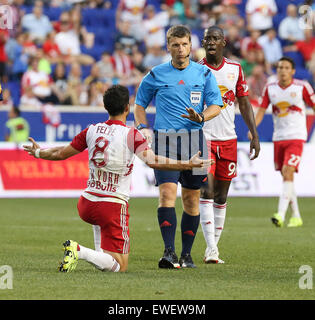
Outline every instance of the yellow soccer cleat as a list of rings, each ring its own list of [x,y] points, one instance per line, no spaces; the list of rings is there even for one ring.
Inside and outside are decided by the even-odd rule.
[[[282,218],[279,213],[275,213],[271,219],[272,223],[277,227],[282,227],[284,222]]]
[[[68,240],[63,243],[64,248],[64,255],[63,260],[60,265],[59,267],[59,271],[62,272],[69,272],[73,271],[76,267],[78,262],[78,254],[77,249],[78,243],[72,240]]]
[[[303,225],[303,222],[301,218],[295,217],[291,217],[287,226],[288,227],[299,227]]]

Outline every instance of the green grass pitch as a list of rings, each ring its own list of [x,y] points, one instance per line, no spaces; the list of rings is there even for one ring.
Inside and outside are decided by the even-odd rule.
[[[315,269],[315,198],[300,198],[299,202],[304,224],[302,228],[275,228],[270,221],[270,217],[277,207],[277,198],[229,198],[226,223],[219,245],[221,258],[227,262],[223,265],[205,265],[202,261],[205,245],[200,226],[196,237],[192,253],[197,269],[163,270],[157,268],[158,261],[164,251],[156,216],[157,199],[130,199],[131,250],[128,273],[100,272],[85,261],[80,261],[75,271],[69,274],[59,273],[57,268],[63,254],[62,244],[65,239],[73,239],[85,246],[93,248],[93,234],[91,226],[80,220],[76,208],[77,199],[0,199],[0,265],[10,265],[13,270],[13,289],[0,289],[0,300],[30,299],[39,300],[53,299],[102,300],[165,300],[260,299],[315,299],[315,289],[299,289],[299,279],[303,276],[299,272],[300,266],[307,265]],[[176,238],[177,255],[180,255],[181,246],[180,237],[180,222],[182,210],[180,199],[177,203],[178,224]]]

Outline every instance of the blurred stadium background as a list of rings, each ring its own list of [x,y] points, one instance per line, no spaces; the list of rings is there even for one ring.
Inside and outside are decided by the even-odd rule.
[[[5,143],[9,110],[13,107],[19,108],[22,117],[29,123],[31,136],[38,141],[50,143],[71,141],[74,136],[90,124],[108,119],[102,106],[102,94],[112,83],[120,83],[129,87],[132,105],[140,80],[153,66],[169,59],[165,43],[165,33],[171,25],[182,23],[190,27],[193,35],[193,47],[191,59],[198,61],[204,54],[201,44],[204,28],[216,24],[224,29],[227,41],[225,56],[240,61],[249,85],[250,98],[254,111],[259,104],[263,87],[267,81],[275,76],[275,61],[283,55],[291,56],[296,64],[296,77],[310,82],[314,88],[315,70],[315,50],[313,1],[287,0],[242,1],[238,0],[185,0],[181,1],[169,0],[93,0],[87,1],[73,0],[59,1],[5,0],[0,7],[1,22],[0,35],[0,81],[3,91],[4,102],[0,107],[1,174],[0,197],[31,196],[77,196],[84,186],[87,175],[86,154],[57,165],[34,161],[22,153],[15,143]],[[270,109],[258,130],[262,146],[261,157],[253,162],[247,160],[248,148],[247,129],[237,109],[235,122],[239,142],[239,159],[238,178],[234,180],[230,195],[253,196],[276,196],[279,191],[280,176],[274,174],[271,141],[273,124]],[[308,139],[301,165],[301,171],[297,178],[297,193],[303,196],[315,196],[315,189],[312,183],[315,178],[312,166],[315,138],[315,116],[309,108],[307,117]],[[135,168],[132,196],[158,196],[152,171],[137,162]],[[155,110],[153,101],[148,118],[153,125]],[[132,111],[127,122],[131,126],[134,120]],[[79,171],[72,170],[75,166]]]

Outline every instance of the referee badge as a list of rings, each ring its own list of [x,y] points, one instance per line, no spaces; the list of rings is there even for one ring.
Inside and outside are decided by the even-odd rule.
[[[201,92],[191,91],[190,96],[190,100],[192,105],[195,106],[199,105],[199,104],[201,101],[201,94],[202,94]]]

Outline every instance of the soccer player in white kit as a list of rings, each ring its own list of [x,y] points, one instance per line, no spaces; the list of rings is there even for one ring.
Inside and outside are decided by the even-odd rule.
[[[208,154],[214,162],[209,171],[207,181],[201,190],[200,202],[199,206],[200,210],[200,221],[207,247],[205,251],[204,258],[204,263],[225,263],[219,256],[218,243],[223,229],[226,215],[227,197],[230,185],[232,180],[237,174],[237,138],[234,121],[235,117],[235,103],[237,98],[241,114],[246,124],[253,136],[250,143],[250,153],[255,152],[251,157],[252,160],[258,157],[260,149],[259,139],[257,134],[253,110],[248,98],[248,88],[243,71],[239,63],[228,59],[223,56],[223,51],[226,44],[223,30],[215,25],[205,30],[203,42],[203,46],[206,52],[206,56],[198,63],[208,66],[215,77],[220,90],[224,105],[220,114],[215,118],[210,121],[204,123],[203,131],[207,141],[208,150]]]
[[[292,215],[287,226],[290,227],[297,227],[302,226],[303,222],[299,210],[297,198],[294,188],[294,173],[298,171],[304,144],[307,139],[306,114],[305,110],[307,104],[315,110],[315,98],[314,91],[310,84],[306,81],[294,79],[295,69],[295,63],[291,58],[283,57],[278,61],[277,70],[277,80],[267,84],[263,91],[263,99],[255,118],[257,127],[260,124],[269,105],[272,104],[272,112],[274,128],[272,140],[274,144],[274,157],[275,169],[281,172],[283,179],[283,185],[278,204],[278,212],[274,214],[271,220],[277,227],[282,227],[284,223],[286,212],[290,204],[292,211]]]
[[[128,202],[130,190],[131,176],[135,154],[150,167],[165,170],[190,170],[195,167],[206,167],[210,165],[210,160],[201,160],[197,154],[187,161],[179,161],[155,155],[149,147],[143,135],[135,128],[126,126],[126,119],[129,113],[129,93],[126,87],[116,85],[106,91],[103,98],[105,109],[110,113],[107,121],[91,125],[76,136],[69,145],[52,148],[42,149],[31,137],[32,146],[24,145],[24,150],[34,157],[49,160],[64,160],[81,152],[87,148],[89,155],[89,177],[87,185],[78,202],[78,211],[82,220],[93,225],[95,250],[83,246],[72,240],[64,241],[64,258],[58,270],[64,272],[69,272],[75,269],[79,259],[86,260],[100,270],[117,272],[127,270],[129,251],[130,247]]]

